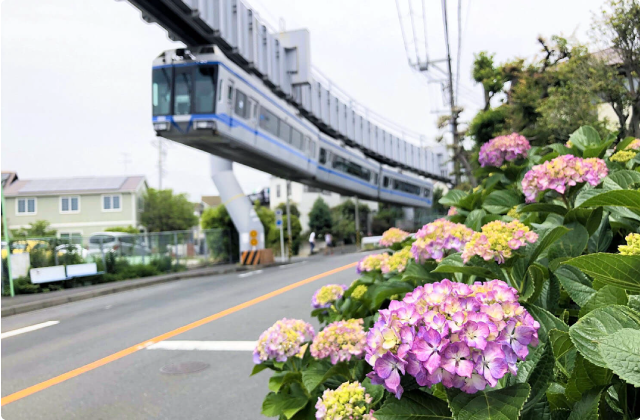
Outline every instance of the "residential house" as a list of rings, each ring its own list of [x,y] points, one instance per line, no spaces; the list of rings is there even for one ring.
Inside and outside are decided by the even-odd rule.
[[[128,226],[140,227],[140,214],[143,209],[143,196],[148,186],[144,176],[120,176],[118,177],[98,177],[28,180],[18,179],[4,188],[7,222],[10,229],[19,229],[39,220],[47,220],[52,228],[57,230],[60,237],[70,238],[90,235],[95,232],[100,232],[109,227]]]

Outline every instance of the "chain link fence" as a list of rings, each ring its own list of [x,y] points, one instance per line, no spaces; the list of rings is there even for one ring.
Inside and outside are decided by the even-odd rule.
[[[73,235],[69,237],[27,238],[13,238],[7,243],[2,241],[2,294],[8,294],[8,282],[7,257],[11,254],[13,280],[25,286],[22,292],[31,293],[42,291],[43,286],[31,285],[29,279],[29,269],[34,268],[71,265],[96,262],[97,270],[105,274],[82,279],[82,284],[92,284],[147,276],[218,264],[233,263],[234,254],[229,232],[225,229],[196,230],[133,234],[118,232],[103,232],[89,236]],[[46,285],[49,290],[77,286],[78,281],[66,280],[56,284]]]

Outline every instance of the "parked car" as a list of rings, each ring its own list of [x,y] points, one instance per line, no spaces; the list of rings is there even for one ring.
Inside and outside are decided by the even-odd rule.
[[[68,253],[74,253],[81,256],[82,259],[86,259],[89,255],[89,251],[78,244],[63,244],[56,247],[55,249],[58,256],[62,256]]]
[[[101,232],[92,234],[89,240],[89,254],[97,254],[101,252],[101,247],[104,252],[114,252],[119,255],[130,256],[135,256],[150,255],[150,248],[145,244],[144,237],[120,232]]]

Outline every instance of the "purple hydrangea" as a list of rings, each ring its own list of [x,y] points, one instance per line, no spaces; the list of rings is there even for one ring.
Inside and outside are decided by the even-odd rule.
[[[513,133],[509,135],[497,137],[482,145],[479,154],[479,162],[482,167],[488,166],[501,167],[505,161],[512,161],[521,157],[526,159],[528,151],[531,147],[527,139],[523,136],[517,133]]]
[[[345,291],[349,288],[347,285],[330,284],[321,287],[316,291],[312,297],[312,307],[316,309],[325,308],[329,308],[335,301],[339,299],[343,296]]]
[[[432,259],[438,262],[442,260],[449,252],[457,252],[462,250],[464,246],[472,237],[474,231],[462,224],[454,223],[445,219],[438,219],[433,222],[425,225],[415,234],[416,240],[411,247],[411,251],[417,262],[422,262],[428,259]]]
[[[266,330],[261,334],[253,353],[253,359],[254,363],[259,364],[267,360],[274,360],[278,362],[284,362],[289,358],[295,356],[302,357],[306,348],[305,343],[313,339],[315,334],[313,327],[309,324],[301,320],[283,318]]]
[[[373,384],[382,384],[399,399],[404,391],[399,381],[404,374],[412,375],[420,386],[430,386],[441,382],[446,388],[458,388],[467,393],[474,393],[488,386],[493,387],[508,372],[517,374],[516,362],[527,358],[529,346],[537,346],[539,324],[518,302],[517,291],[502,281],[497,280],[469,285],[446,280],[421,286],[406,295],[402,301],[392,301],[387,309],[379,311],[380,317],[368,333],[365,359],[374,369],[369,375]]]
[[[317,359],[330,358],[332,365],[342,361],[349,361],[352,357],[361,358],[364,353],[364,349],[366,342],[366,333],[363,327],[363,319],[348,319],[350,320],[337,321],[328,325],[314,338],[310,348],[311,355]]]

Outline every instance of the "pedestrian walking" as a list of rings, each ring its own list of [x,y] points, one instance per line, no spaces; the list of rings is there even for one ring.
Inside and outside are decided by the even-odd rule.
[[[327,232],[325,235],[325,246],[326,244],[325,251],[325,255],[326,255],[330,252],[332,256],[333,254],[333,248],[332,237],[331,233]]]
[[[315,245],[315,239],[316,235],[315,231],[312,231],[309,237],[310,253],[310,255],[312,255],[314,251]]]

